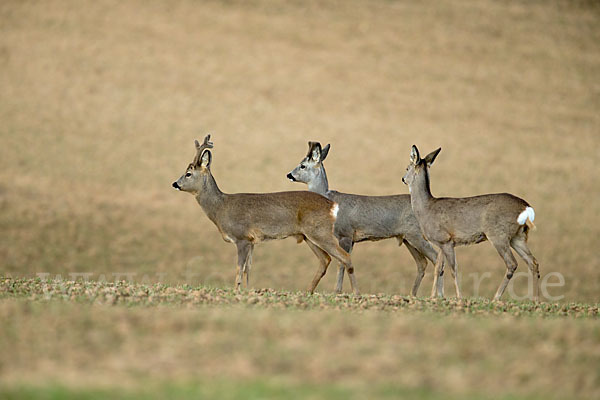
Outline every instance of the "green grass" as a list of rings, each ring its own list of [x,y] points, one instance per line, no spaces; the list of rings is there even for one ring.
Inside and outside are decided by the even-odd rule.
[[[262,381],[230,381],[219,380],[197,383],[178,384],[168,383],[158,385],[154,383],[143,389],[105,388],[75,388],[59,385],[18,385],[7,388],[0,387],[0,397],[7,400],[23,400],[27,399],[50,400],[80,400],[113,399],[117,400],[154,399],[210,399],[233,400],[237,399],[252,400],[285,399],[293,400],[298,399],[356,400],[363,399],[399,399],[432,400],[444,399],[451,400],[468,400],[472,399],[485,400],[535,400],[549,397],[533,396],[495,396],[483,393],[475,394],[463,394],[459,396],[422,389],[411,389],[386,385],[371,385],[348,387],[332,385],[304,385],[277,383]]]

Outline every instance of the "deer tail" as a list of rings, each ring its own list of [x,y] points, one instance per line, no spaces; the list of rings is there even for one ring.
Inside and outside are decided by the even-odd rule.
[[[527,225],[527,226],[530,230],[534,230],[536,228],[534,222],[533,222],[535,218],[535,212],[533,208],[529,206],[527,206],[524,211],[520,213],[517,219],[517,222],[521,225]]]

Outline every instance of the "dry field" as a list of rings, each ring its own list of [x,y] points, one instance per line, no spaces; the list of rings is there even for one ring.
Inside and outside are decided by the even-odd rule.
[[[496,399],[597,398],[600,393],[600,345],[599,305],[516,302],[492,302],[484,299],[434,300],[392,295],[308,295],[304,292],[253,290],[237,294],[232,289],[138,284],[3,279],[0,283],[0,372],[0,397],[26,398],[54,394],[58,398],[102,397],[147,398],[179,397],[184,398],[329,398],[352,399],[389,398],[448,399]]]
[[[432,171],[432,192],[438,196],[461,196],[507,191],[526,199],[535,207],[537,230],[530,235],[530,245],[551,285],[562,275],[564,286],[548,286],[549,308],[596,307],[600,299],[600,258],[595,241],[600,235],[600,5],[594,1],[320,1],[197,1],[185,0],[0,1],[0,278],[77,277],[103,282],[126,279],[135,286],[159,282],[185,288],[230,288],[234,278],[235,248],[224,241],[190,195],[175,192],[169,184],[181,175],[194,153],[193,140],[211,132],[215,143],[212,172],[225,192],[262,192],[305,189],[284,177],[305,154],[308,139],[332,144],[326,164],[331,189],[364,194],[408,193],[401,179],[412,143],[424,152],[443,147]],[[27,291],[21,295],[0,294],[0,343],[13,352],[0,352],[0,383],[13,384],[23,377],[25,387],[4,395],[27,397],[41,394],[26,385],[39,381],[59,397],[70,397],[73,381],[99,385],[100,395],[127,387],[135,393],[149,381],[160,380],[156,394],[175,381],[183,396],[244,397],[256,389],[256,397],[280,397],[283,386],[305,397],[388,396],[405,389],[410,397],[517,396],[597,397],[600,388],[597,316],[488,314],[466,317],[438,310],[296,310],[220,304],[93,304],[88,301],[31,299]],[[416,269],[408,251],[392,240],[357,245],[352,255],[361,292],[379,297],[408,295]],[[307,246],[286,240],[258,246],[254,255],[252,286],[289,294],[306,288],[318,264]],[[457,251],[463,294],[478,300],[492,296],[506,269],[489,242]],[[326,298],[333,288],[337,265],[333,265],[317,289]],[[518,275],[511,290],[515,299],[527,294],[527,277]],[[212,347],[212,352],[194,361],[193,343]],[[428,273],[418,294],[427,295],[432,281]],[[121,346],[105,354],[114,337]],[[93,358],[104,353],[101,363],[92,369]],[[116,384],[113,377],[123,373],[128,379]],[[511,379],[502,385],[505,366]],[[45,334],[66,331],[65,338]],[[63,358],[71,339],[77,342]],[[330,349],[331,365],[323,364]]]

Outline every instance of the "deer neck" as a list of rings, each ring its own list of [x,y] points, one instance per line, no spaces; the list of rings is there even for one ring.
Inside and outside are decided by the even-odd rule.
[[[196,200],[210,219],[215,222],[216,215],[223,203],[224,193],[219,188],[212,174],[208,174],[202,183],[202,188],[196,196]]]
[[[418,214],[425,210],[429,204],[434,198],[431,193],[430,186],[429,173],[426,167],[421,173],[417,174],[413,183],[410,187],[411,204],[414,212]]]
[[[321,195],[325,196],[329,190],[327,176],[324,167],[321,165],[317,170],[316,178],[310,181],[308,185],[309,191],[317,193]]]

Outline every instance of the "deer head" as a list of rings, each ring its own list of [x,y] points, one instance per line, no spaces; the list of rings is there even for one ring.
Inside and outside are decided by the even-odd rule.
[[[212,155],[209,149],[213,148],[213,144],[210,140],[210,135],[206,135],[202,144],[195,140],[196,154],[192,162],[188,166],[185,173],[175,182],[172,185],[175,189],[195,194],[199,193],[205,185],[207,177],[211,175],[210,168],[212,157]]]
[[[410,162],[406,169],[406,172],[401,181],[410,187],[418,175],[426,173],[426,169],[430,167],[441,150],[441,147],[430,153],[423,159],[421,159],[417,148],[414,144],[411,149],[410,158]]]
[[[331,146],[328,143],[323,149],[320,143],[308,141],[309,149],[306,156],[293,171],[287,174],[287,178],[294,182],[300,182],[310,184],[319,175],[322,164],[326,157]]]

